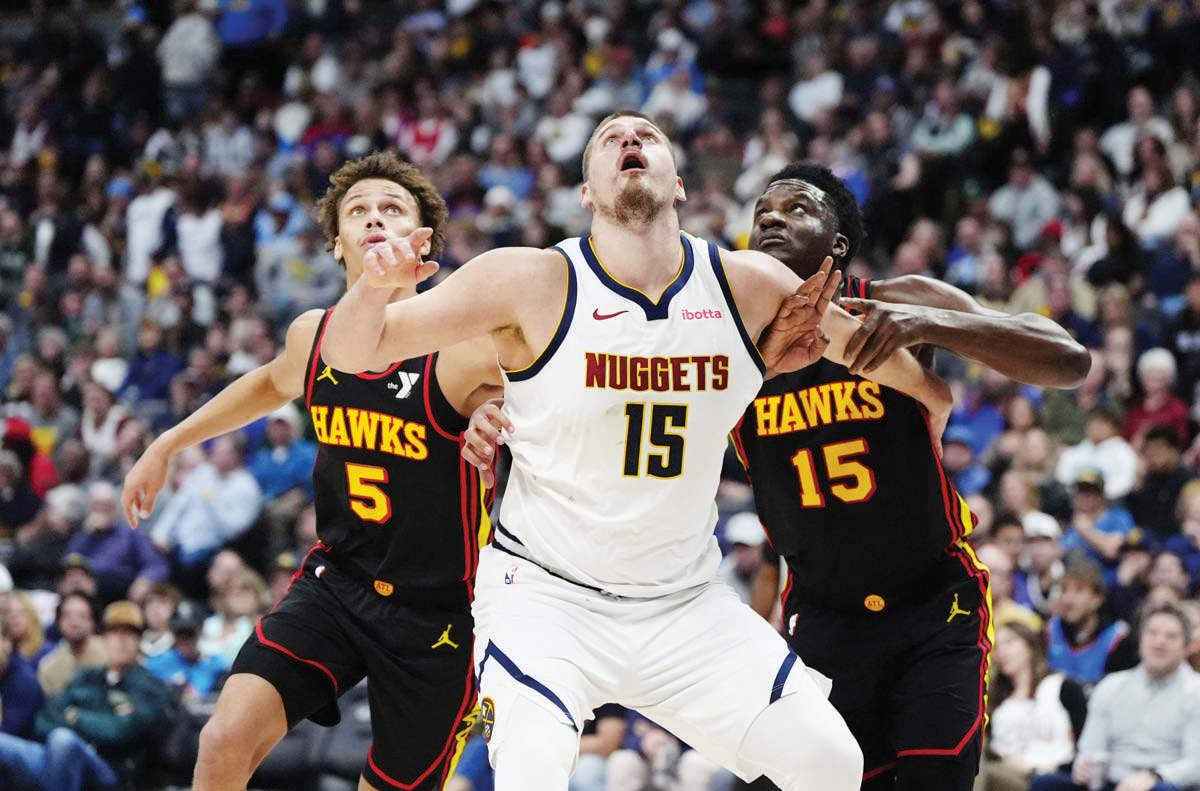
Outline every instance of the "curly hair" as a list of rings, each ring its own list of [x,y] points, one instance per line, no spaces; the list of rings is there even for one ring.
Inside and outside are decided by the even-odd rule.
[[[391,151],[375,153],[347,162],[330,176],[330,186],[314,208],[327,243],[327,249],[332,250],[339,231],[339,209],[343,199],[354,184],[365,179],[380,179],[394,182],[408,191],[417,202],[420,212],[420,221],[432,230],[430,258],[437,258],[445,246],[445,226],[448,215],[447,205],[429,179],[414,165],[402,160]]]
[[[847,251],[843,259],[835,263],[841,266],[853,259],[861,246],[865,235],[861,211],[855,198],[843,181],[839,178],[827,167],[812,161],[802,161],[789,164],[770,178],[766,186],[784,180],[794,180],[806,182],[824,192],[836,217],[837,231],[847,238]]]

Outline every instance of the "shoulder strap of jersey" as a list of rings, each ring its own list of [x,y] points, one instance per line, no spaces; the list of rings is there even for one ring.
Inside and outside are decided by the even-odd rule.
[[[309,354],[308,365],[306,370],[305,401],[307,407],[311,407],[312,391],[315,381],[323,372],[318,370],[321,358],[320,353],[320,348],[328,321],[334,311],[332,307],[325,311],[318,324],[312,347]]]
[[[434,431],[444,438],[452,442],[458,442],[462,433],[468,427],[468,419],[459,414],[450,403],[442,389],[437,373],[439,354],[436,352],[426,356],[424,366],[424,378],[422,389],[426,412]]]

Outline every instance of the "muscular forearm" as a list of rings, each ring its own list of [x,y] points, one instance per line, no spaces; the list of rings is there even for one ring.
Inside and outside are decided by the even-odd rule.
[[[906,350],[899,350],[865,377],[898,391],[920,402],[933,415],[948,413],[953,403],[953,397],[946,382],[920,364],[913,354]],[[847,364],[845,353],[846,344],[860,324],[841,309],[830,308],[821,327],[830,337],[830,342],[824,356],[843,365]]]
[[[926,333],[925,342],[987,366],[1015,380],[1032,385],[1065,388],[1077,387],[1087,375],[1091,363],[1090,354],[1051,319],[1033,313],[996,317],[945,309],[931,309],[932,319]]]
[[[354,284],[340,300],[328,322],[322,344],[322,354],[324,361],[336,370],[354,374],[387,364],[378,358],[386,323],[386,310],[390,295],[388,289],[370,287],[363,278]]]
[[[267,367],[260,367],[240,377],[180,423],[157,438],[151,447],[171,456],[189,447],[237,429],[281,407],[293,399],[294,394],[281,392],[273,381]]]

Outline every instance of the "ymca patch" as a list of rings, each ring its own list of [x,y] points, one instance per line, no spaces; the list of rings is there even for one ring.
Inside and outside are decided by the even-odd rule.
[[[479,719],[482,725],[481,730],[484,740],[489,743],[492,738],[496,712],[494,699],[485,696],[480,703],[480,708]]]

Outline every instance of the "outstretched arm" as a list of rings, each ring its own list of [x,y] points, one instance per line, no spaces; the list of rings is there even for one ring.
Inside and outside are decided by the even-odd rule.
[[[391,241],[388,259],[368,254],[364,261],[364,274],[339,302],[326,327],[322,343],[323,359],[335,369],[350,373],[383,369],[394,362],[425,354],[507,328],[518,330],[516,305],[521,294],[541,286],[547,270],[538,268],[549,256],[561,263],[558,253],[522,248],[504,248],[485,253],[470,261],[434,289],[390,305],[389,296],[398,288],[414,288],[419,280],[431,274],[413,251],[420,248],[419,240],[400,239]]]
[[[184,449],[242,427],[292,401],[303,393],[306,362],[323,312],[315,309],[300,316],[289,327],[283,352],[272,361],[241,376],[181,422],[155,439],[126,476],[121,496],[124,513],[130,524],[136,527],[139,518],[148,518],[163,487],[171,458]]]
[[[1011,315],[983,307],[969,295],[954,286],[927,277],[905,276],[871,283],[871,299],[842,299],[842,306],[865,313],[866,319],[847,348],[852,373],[870,373],[895,350],[925,344],[941,347],[961,357],[974,360],[1022,383],[1063,388],[1077,387],[1087,375],[1092,361],[1087,350],[1051,319],[1034,313]]]

